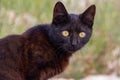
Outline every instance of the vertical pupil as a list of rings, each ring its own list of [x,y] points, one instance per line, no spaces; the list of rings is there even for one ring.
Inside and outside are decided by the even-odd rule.
[[[64,32],[65,34],[66,37],[68,34],[68,32],[67,31]]]

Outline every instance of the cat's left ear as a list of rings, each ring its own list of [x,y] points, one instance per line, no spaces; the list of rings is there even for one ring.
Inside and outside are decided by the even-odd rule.
[[[82,15],[82,20],[84,23],[89,25],[92,26],[94,22],[94,17],[96,12],[96,8],[95,5],[92,5],[86,10],[85,11]]]
[[[65,7],[62,2],[61,3],[60,1],[56,3],[54,8],[53,15],[53,19],[52,24],[62,24],[68,21],[68,13],[66,9],[65,8]]]

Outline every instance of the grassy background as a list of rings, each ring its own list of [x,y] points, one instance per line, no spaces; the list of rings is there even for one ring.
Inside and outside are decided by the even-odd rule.
[[[119,6],[120,1],[118,0],[71,0],[59,0],[62,1],[64,3],[69,13],[70,12],[76,13],[78,14],[82,12],[89,6],[92,4],[95,4],[97,8],[95,19],[95,21],[93,35],[89,43],[81,50],[77,52],[73,56],[70,61],[70,64],[66,71],[57,77],[72,77],[76,79],[92,74],[110,74],[114,72],[120,75],[120,64],[118,64],[118,61],[120,57],[120,21],[120,4]],[[1,38],[9,34],[19,34],[23,32],[27,29],[35,25],[45,23],[50,23],[52,18],[53,12],[52,13],[54,5],[58,0],[0,0],[0,36]]]

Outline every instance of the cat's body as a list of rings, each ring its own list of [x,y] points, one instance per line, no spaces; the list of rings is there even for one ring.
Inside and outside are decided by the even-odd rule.
[[[40,25],[35,28],[31,29],[26,34],[26,32],[21,35],[14,35],[8,36],[0,40],[0,64],[3,64],[1,65],[0,66],[0,80],[40,80],[47,80],[47,78],[52,77],[52,76],[57,74],[63,71],[68,64],[68,60],[71,55],[71,54],[64,53],[67,55],[60,55],[60,56],[56,54],[57,50],[55,52],[55,50],[50,43],[47,37],[42,33],[41,29],[44,25]],[[63,53],[65,52],[59,52],[58,50],[58,54]],[[50,26],[45,24],[45,27]],[[36,30],[37,28],[37,32]]]
[[[77,15],[71,14],[69,15],[61,2],[58,2],[56,5],[54,10],[53,21],[51,24],[39,25],[28,30],[22,34],[20,35],[14,35],[8,36],[0,40],[0,80],[46,80],[51,77],[64,71],[64,70],[67,66],[69,62],[69,59],[73,52],[77,51],[78,50],[86,44],[89,40],[92,33],[92,28],[95,12],[95,6],[92,6],[85,11],[84,16],[82,15]],[[77,31],[78,33],[83,32],[87,33],[86,34],[86,38],[79,38],[77,35]],[[69,34],[68,36],[68,32],[69,30]],[[88,19],[87,21],[85,20]],[[79,34],[82,35],[84,34]]]

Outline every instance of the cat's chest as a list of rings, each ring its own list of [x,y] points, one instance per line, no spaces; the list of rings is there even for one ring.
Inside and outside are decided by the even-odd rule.
[[[64,71],[68,65],[69,63],[69,58],[64,58],[66,59],[62,58],[63,59],[56,58],[58,59],[54,58],[53,61],[52,61],[48,63],[40,70],[40,75],[39,73],[40,77],[40,80],[47,80],[47,79],[56,75]],[[47,73],[46,74],[46,72],[47,72]]]

